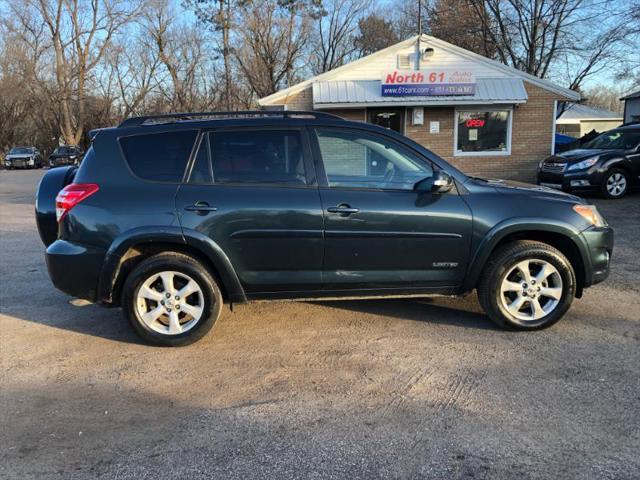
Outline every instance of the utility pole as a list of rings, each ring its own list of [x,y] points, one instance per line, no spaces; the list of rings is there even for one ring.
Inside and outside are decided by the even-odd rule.
[[[416,70],[420,70],[421,45],[422,25],[422,0],[418,0],[418,35],[417,46],[416,61],[415,66],[416,64]]]

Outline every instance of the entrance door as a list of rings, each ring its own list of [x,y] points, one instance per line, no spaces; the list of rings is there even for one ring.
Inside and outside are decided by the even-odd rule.
[[[389,137],[355,128],[335,127],[319,127],[314,129],[317,148],[322,160],[316,163],[324,169],[326,179],[320,178],[320,192],[325,218],[325,249],[323,273],[325,288],[332,290],[357,289],[387,289],[404,290],[445,288],[459,285],[464,277],[471,238],[472,217],[469,207],[455,190],[445,194],[421,193],[414,191],[414,185],[419,181],[433,176],[433,166],[428,161]]]
[[[367,110],[368,122],[400,133],[404,132],[404,108],[372,108]]]

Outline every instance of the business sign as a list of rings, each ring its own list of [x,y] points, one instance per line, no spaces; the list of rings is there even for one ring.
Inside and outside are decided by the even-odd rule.
[[[439,69],[412,71],[408,70],[395,70],[383,73],[381,81],[381,96],[386,97],[423,96],[455,96],[474,95],[476,91],[476,83],[475,76],[471,71],[465,70],[443,68]]]

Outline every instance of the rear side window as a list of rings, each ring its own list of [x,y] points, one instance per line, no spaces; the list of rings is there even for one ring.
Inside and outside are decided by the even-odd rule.
[[[306,179],[301,134],[298,130],[246,130],[244,131],[234,131],[214,132],[209,135],[214,183],[262,183],[292,185],[306,185]]]
[[[135,175],[146,180],[166,182],[180,182],[182,178],[198,132],[192,130],[130,136],[121,138],[120,142],[126,161]]]

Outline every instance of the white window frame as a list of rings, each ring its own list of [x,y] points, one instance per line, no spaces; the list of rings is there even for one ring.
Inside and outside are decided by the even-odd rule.
[[[479,107],[473,106],[475,107],[460,108],[456,108],[454,112],[454,142],[453,147],[454,157],[467,157],[480,156],[484,157],[495,156],[510,156],[512,147],[512,134],[513,108],[509,106],[510,107]],[[458,116],[459,112],[488,112],[490,111],[506,111],[508,114],[507,131],[507,147],[506,151],[490,151],[470,152],[458,151]]]

